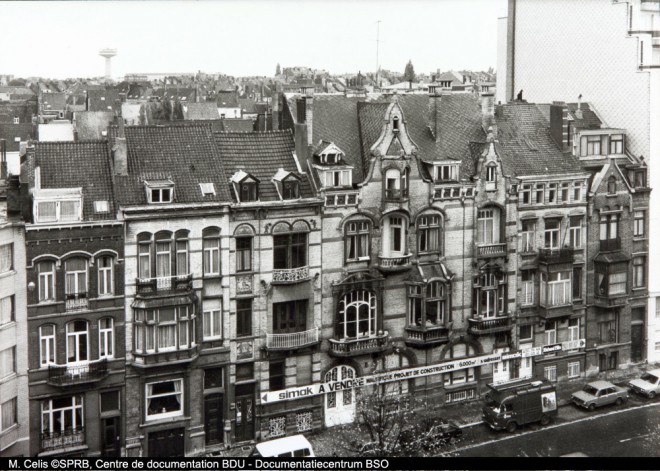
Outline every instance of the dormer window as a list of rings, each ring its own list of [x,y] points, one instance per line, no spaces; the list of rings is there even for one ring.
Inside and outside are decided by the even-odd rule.
[[[486,182],[495,183],[496,181],[496,169],[495,165],[488,165],[486,168]]]
[[[324,162],[328,164],[334,164],[338,163],[337,160],[337,154],[332,153],[326,155],[325,158]]]
[[[145,181],[145,186],[147,194],[147,201],[150,203],[170,203],[173,201],[174,189],[174,183],[170,180],[153,180],[151,181]]]
[[[282,198],[286,200],[295,199],[299,198],[299,182],[295,180],[291,179],[283,182],[283,191]]]
[[[454,181],[458,181],[458,165],[452,164],[446,165],[435,165],[435,182]]]
[[[393,120],[393,130],[394,132],[398,132],[399,130],[399,119],[398,117],[394,117]]]
[[[325,187],[351,186],[351,174],[350,170],[336,170],[332,171],[325,171]]]
[[[239,197],[241,202],[249,202],[257,200],[257,183],[253,181],[245,181],[240,184],[240,195]]]
[[[19,124],[20,120],[19,117],[14,117],[13,120],[13,124]]]
[[[610,135],[610,145],[609,154],[624,154],[624,136],[621,134]]]
[[[81,189],[70,189],[43,189],[35,191],[34,196],[34,217],[36,223],[63,222],[73,222],[82,220],[82,196]]]

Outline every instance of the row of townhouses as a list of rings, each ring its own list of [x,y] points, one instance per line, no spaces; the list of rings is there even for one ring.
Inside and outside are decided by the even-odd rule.
[[[2,420],[0,443],[3,455],[175,456],[208,454],[224,447],[355,422],[360,378],[370,377],[389,382],[396,394],[423,396],[439,408],[482,398],[488,383],[546,377],[555,382],[583,378],[645,360],[649,188],[644,161],[627,150],[625,129],[610,129],[589,103],[532,104],[521,99],[495,106],[493,94],[453,94],[436,85],[426,95],[354,96],[327,94],[288,94],[282,98],[282,130],[270,132],[214,132],[210,126],[111,126],[106,140],[30,144],[19,177],[8,181],[6,226],[0,227],[0,308]]]

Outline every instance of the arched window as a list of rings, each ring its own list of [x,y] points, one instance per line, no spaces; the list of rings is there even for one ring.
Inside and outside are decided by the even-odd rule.
[[[442,249],[441,237],[442,233],[442,217],[438,214],[422,214],[417,220],[418,250],[419,253],[441,253]]]
[[[237,228],[234,234],[236,246],[236,272],[247,271],[252,271],[252,248],[254,231],[249,225],[242,225]]]
[[[87,295],[87,260],[80,257],[76,257],[65,260],[65,291],[67,299],[72,299],[85,298]]]
[[[169,279],[172,275],[172,232],[163,231],[156,234],[155,239],[155,250],[156,272],[156,278]]]
[[[377,306],[377,299],[374,293],[364,290],[350,291],[344,295],[340,302],[339,309],[339,321],[338,334],[340,338],[350,339],[374,336],[377,332],[376,320]]]
[[[216,228],[208,228],[203,230],[203,270],[204,276],[215,276],[220,275],[220,230]]]
[[[383,226],[383,234],[382,247],[383,256],[388,257],[399,257],[407,254],[407,231],[408,221],[402,214],[395,214],[385,218]]]
[[[368,219],[361,219],[359,220],[351,220],[345,224],[345,258],[347,262],[353,261],[366,260],[370,259],[370,241],[371,225]]]
[[[88,331],[88,322],[81,320],[69,322],[66,326],[66,332],[67,342],[66,346],[67,358],[67,363],[71,364],[74,363],[87,362],[89,358]]]
[[[107,317],[99,320],[99,358],[113,358],[114,354],[114,322],[113,318]]]
[[[496,165],[493,163],[486,165],[486,182],[493,183],[495,183],[497,178]]]
[[[40,303],[45,302],[50,302],[55,301],[55,261],[43,261],[38,264],[39,297],[38,299]]]

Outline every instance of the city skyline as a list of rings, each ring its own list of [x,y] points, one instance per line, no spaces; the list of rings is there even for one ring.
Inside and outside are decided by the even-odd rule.
[[[384,69],[402,71],[411,59],[417,73],[451,69],[485,70],[496,65],[496,43],[497,17],[506,14],[505,0],[435,1],[418,1],[407,3],[405,9],[395,2],[378,2],[366,0],[357,3],[316,1],[312,2],[241,2],[235,1],[165,2],[0,2],[6,37],[25,38],[0,51],[0,73],[22,77],[37,76],[57,79],[103,76],[104,60],[97,51],[105,47],[117,48],[118,54],[112,61],[113,78],[129,73],[179,73],[200,71],[238,76],[271,76],[278,62],[282,66],[305,66],[327,70],[334,74],[376,71],[377,23],[380,19],[379,66]],[[24,34],[21,18],[30,17],[32,31],[41,31],[33,38]],[[52,41],[44,41],[42,34],[48,31],[58,31]],[[351,53],[337,53],[343,48]]]

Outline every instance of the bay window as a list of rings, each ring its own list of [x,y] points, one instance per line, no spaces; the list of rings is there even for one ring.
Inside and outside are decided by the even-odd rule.
[[[430,327],[443,326],[452,319],[449,310],[449,287],[440,281],[436,280],[432,280],[426,284],[414,284],[408,285],[408,300],[409,326],[426,327]]]
[[[613,296],[627,294],[627,285],[628,263],[625,262],[609,264],[595,263],[595,270],[596,279],[595,288],[595,294],[598,296]]]
[[[483,318],[490,318],[505,315],[506,311],[506,276],[498,272],[486,272],[476,278],[473,290],[473,313],[477,316]]]
[[[135,353],[142,354],[162,351],[183,350],[191,348],[195,345],[195,313],[193,305],[182,305],[180,306],[168,306],[157,309],[150,309],[146,310],[140,309],[135,309]]]
[[[571,271],[564,271],[566,272],[541,273],[540,291],[541,299],[541,305],[548,307],[560,306],[572,303],[572,294]]]
[[[183,415],[184,410],[183,403],[183,379],[170,380],[145,384],[145,400],[146,420],[152,420],[179,416]]]

